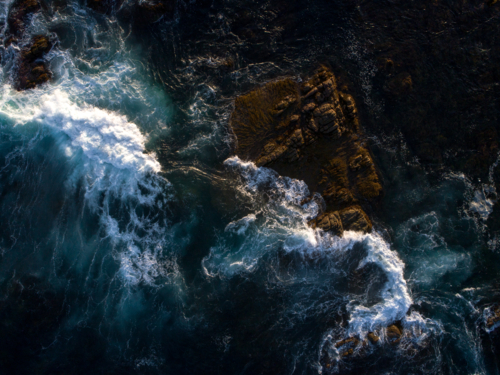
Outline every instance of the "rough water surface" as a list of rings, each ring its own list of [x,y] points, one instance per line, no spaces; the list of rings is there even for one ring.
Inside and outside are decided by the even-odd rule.
[[[498,3],[464,2],[462,8],[447,2],[381,2],[378,14],[370,4],[354,1],[200,1],[175,1],[175,10],[153,19],[147,7],[134,13],[134,2],[47,1],[25,26],[24,40],[6,43],[8,12],[14,2],[0,2],[0,204],[0,374],[14,374],[498,374],[500,370],[496,307],[500,303],[497,181],[498,70],[488,68],[488,61],[495,61],[495,34],[487,31],[498,23]],[[321,64],[332,67],[341,88],[355,97],[361,123],[383,181],[385,195],[373,215],[374,230],[367,234],[346,231],[341,238],[308,225],[322,211],[323,199],[304,183],[234,156],[234,140],[227,126],[235,98],[271,80],[288,77],[302,82]],[[18,91],[15,85],[19,52],[34,35],[48,36],[53,46],[43,58],[53,77],[32,90]],[[471,143],[453,131],[468,132]]]

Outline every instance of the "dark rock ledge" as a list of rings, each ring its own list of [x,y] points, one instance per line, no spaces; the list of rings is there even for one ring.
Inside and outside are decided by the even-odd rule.
[[[291,79],[285,79],[269,83],[235,99],[235,107],[230,120],[230,125],[236,139],[235,154],[244,160],[252,160],[259,166],[264,166],[274,169],[281,175],[305,181],[311,192],[318,192],[324,197],[327,209],[309,224],[341,236],[344,230],[367,232],[372,231],[372,223],[365,209],[380,200],[382,188],[376,167],[362,137],[356,105],[352,96],[338,89],[335,77],[329,69],[323,67],[305,83],[301,84]]]
[[[39,0],[16,0],[11,6],[7,20],[8,28],[5,36],[4,45],[6,49],[12,44],[20,44],[20,51],[17,58],[17,74],[15,78],[14,86],[19,90],[24,90],[34,88],[39,85],[48,81],[52,78],[52,74],[48,68],[46,61],[44,59],[45,54],[52,48],[52,44],[47,36],[39,35],[29,38],[26,28],[35,14],[42,10],[42,5]],[[30,41],[26,42],[27,38]]]

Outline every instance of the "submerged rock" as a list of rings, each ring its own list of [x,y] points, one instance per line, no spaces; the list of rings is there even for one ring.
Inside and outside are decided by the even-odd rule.
[[[14,40],[16,40],[22,36],[25,30],[26,25],[29,24],[30,20],[34,13],[38,12],[41,8],[41,4],[39,0],[16,0],[11,6],[7,21],[8,27],[8,33],[10,41],[9,44]]]
[[[236,139],[236,153],[241,159],[254,161],[257,165],[272,168],[282,175],[305,181],[312,192],[318,192],[325,198],[326,208],[325,213],[309,223],[314,227],[340,235],[346,230],[370,232],[372,228],[372,223],[365,210],[381,196],[382,188],[375,165],[369,151],[362,141],[356,106],[352,96],[339,90],[334,75],[329,69],[321,68],[312,78],[301,84],[289,78],[268,83],[235,99],[235,107],[229,122]]]
[[[395,96],[401,96],[407,94],[412,91],[413,87],[413,83],[410,73],[403,72],[392,78],[388,80],[384,86],[384,90],[390,93]]]

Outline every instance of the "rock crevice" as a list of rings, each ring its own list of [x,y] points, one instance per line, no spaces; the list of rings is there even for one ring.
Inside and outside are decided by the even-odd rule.
[[[326,204],[326,211],[309,224],[315,227],[341,235],[346,230],[370,232],[373,224],[366,213],[366,208],[379,199],[382,193],[382,186],[372,157],[362,138],[355,102],[352,96],[338,89],[334,74],[328,68],[322,68],[303,85],[289,78],[269,83],[237,98],[230,122],[231,128],[236,138],[236,153],[241,159],[254,161],[257,166],[265,166],[273,169],[282,175],[305,181],[312,192],[318,192],[324,197]]]

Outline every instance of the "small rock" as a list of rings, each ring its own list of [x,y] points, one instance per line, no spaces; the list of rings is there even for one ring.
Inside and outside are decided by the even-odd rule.
[[[408,73],[400,73],[395,77],[387,81],[387,82],[384,86],[384,90],[390,93],[395,96],[399,96],[407,94],[412,91],[413,85],[412,76]]]
[[[314,95],[319,91],[317,87],[314,88],[307,93],[304,98],[308,98],[313,96]]]
[[[338,134],[336,135],[340,135],[339,127],[337,123],[332,122],[328,124],[327,124],[321,128],[321,132],[325,134],[329,134],[333,132],[337,132]]]
[[[325,213],[316,219],[313,227],[321,229],[324,231],[328,231],[333,233],[338,236],[341,236],[343,233],[343,228],[341,220],[338,211],[330,212]]]
[[[302,86],[302,92],[305,94],[309,92],[313,87],[311,84],[307,83]]]
[[[287,96],[279,103],[277,104],[275,109],[278,110],[283,110],[287,108],[293,103],[296,101],[296,98],[292,96]]]
[[[314,110],[313,114],[315,117],[319,117],[323,115],[324,113],[335,109],[335,108],[332,104],[328,103],[326,103],[322,105]]]
[[[342,355],[342,357],[344,357],[352,355],[354,352],[354,351],[351,347],[349,350],[345,351]]]
[[[304,139],[302,133],[302,132],[299,128],[292,133],[292,134],[287,140],[285,144],[288,146],[291,146],[296,148],[302,146],[304,143]]]
[[[346,110],[347,114],[348,117],[353,118],[357,115],[357,111],[353,97],[349,94],[341,93],[341,97],[343,102],[344,102],[344,106]]]
[[[372,332],[368,333],[368,338],[372,344],[376,344],[378,342],[380,338]]]
[[[302,112],[307,113],[305,112],[309,112],[315,108],[316,108],[316,103],[313,102],[308,104],[303,107]]]
[[[354,171],[356,171],[364,167],[370,166],[372,163],[368,156],[363,154],[359,154],[352,159],[349,165],[350,169]]]
[[[344,230],[350,230],[367,233],[371,232],[372,226],[371,222],[365,212],[358,206],[354,206],[345,209],[340,212],[340,216],[343,226]]]
[[[386,334],[390,343],[394,345],[400,342],[402,334],[401,330],[396,325],[392,325],[388,327],[387,328]]]
[[[486,326],[488,329],[492,329],[495,324],[499,322],[500,322],[500,305],[497,305],[490,308],[490,313],[486,321]]]
[[[324,113],[319,117],[318,118],[318,122],[320,125],[325,125],[333,122],[337,119],[337,115],[334,109],[330,109],[330,110]]]
[[[352,345],[357,346],[359,342],[360,341],[356,338],[354,337],[350,337],[346,339],[340,341],[335,344],[335,347],[338,348],[345,345],[350,344],[354,344]]]
[[[311,118],[308,124],[309,129],[310,129],[315,132],[318,132],[319,130],[319,128],[316,122],[313,118]]]

